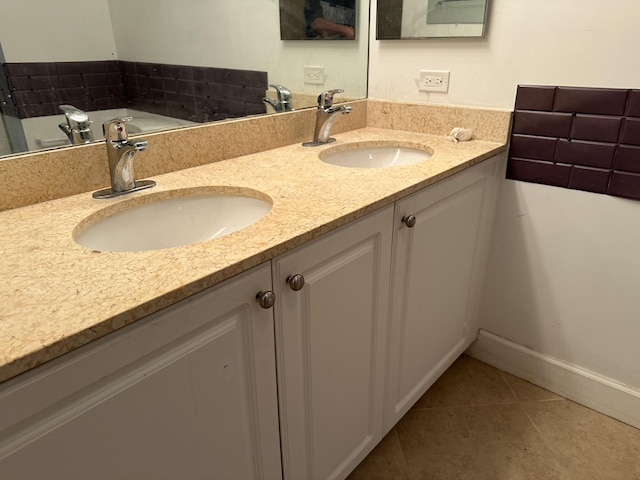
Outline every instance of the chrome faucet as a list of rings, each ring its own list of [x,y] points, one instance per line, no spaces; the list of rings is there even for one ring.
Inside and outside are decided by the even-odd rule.
[[[333,107],[333,96],[337,93],[342,93],[343,89],[336,89],[323,92],[318,96],[317,100],[318,104],[316,114],[316,121],[313,140],[309,142],[304,142],[302,146],[318,146],[335,141],[335,139],[329,137],[331,127],[337,118],[338,114],[348,115],[351,110],[351,106],[342,105],[337,107]]]
[[[67,136],[72,145],[76,145],[90,143],[94,141],[93,134],[91,128],[91,121],[90,121],[87,113],[71,105],[64,104],[59,106],[59,109],[65,114],[66,123],[60,123],[58,126]]]
[[[273,107],[276,112],[291,111],[293,110],[292,99],[292,95],[291,91],[287,88],[281,85],[273,84],[268,85],[275,89],[277,94],[277,101],[272,99],[268,97],[263,97],[263,102],[267,103]]]
[[[144,140],[133,141],[129,140],[125,122],[130,121],[132,117],[119,117],[102,124],[106,143],[111,184],[111,188],[98,191],[93,193],[93,198],[109,198],[152,187],[157,184],[151,180],[136,181],[134,176],[133,161],[137,152],[146,150],[148,142]]]

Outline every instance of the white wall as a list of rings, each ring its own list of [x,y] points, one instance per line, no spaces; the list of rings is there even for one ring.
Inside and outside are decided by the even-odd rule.
[[[66,0],[62,2],[47,0],[16,0],[3,2],[0,17],[0,40],[7,62],[51,62],[103,60],[117,60],[107,0]]]
[[[640,3],[636,0],[620,0],[610,5],[597,0],[532,1],[528,0],[491,0],[490,5],[488,31],[485,39],[442,39],[387,41],[375,41],[375,28],[372,28],[369,98],[513,108],[516,84],[542,84],[623,87],[640,87],[640,71],[634,47],[640,44],[640,30],[637,25],[640,14]],[[415,82],[421,69],[449,70],[451,75],[449,94],[418,92]]]
[[[166,63],[268,71],[270,83],[282,83],[294,92],[311,93],[333,88],[344,88],[346,96],[364,98],[366,94],[368,15],[367,2],[360,2],[359,23],[362,27],[355,41],[281,41],[279,26],[279,0],[245,0],[223,1],[217,0],[178,2],[171,0],[154,0],[153,5],[154,18],[164,19],[162,23],[143,21],[150,8],[148,0],[109,0],[119,60]],[[326,83],[322,85],[305,85],[303,79],[303,65],[319,65],[325,67]],[[128,15],[119,15],[124,10]]]
[[[501,187],[501,195],[481,317],[482,328],[522,347],[531,362],[537,352],[542,360],[557,359],[564,369],[578,367],[579,375],[594,375],[596,382],[621,391],[630,386],[636,413],[616,411],[606,405],[602,408],[632,422],[638,423],[640,407],[640,276],[640,202],[570,190],[504,180]],[[371,39],[369,93],[372,98],[513,108],[517,84],[537,84],[640,88],[640,67],[634,47],[640,44],[640,1],[621,0],[611,5],[595,0],[533,1],[529,0],[492,0],[487,37],[483,40],[462,40],[376,41],[374,31]],[[419,70],[425,68],[451,71],[449,94],[429,94],[418,92],[415,83]],[[549,385],[553,383],[544,367],[530,377]],[[589,396],[580,391],[580,382],[576,382],[574,397],[579,400]]]

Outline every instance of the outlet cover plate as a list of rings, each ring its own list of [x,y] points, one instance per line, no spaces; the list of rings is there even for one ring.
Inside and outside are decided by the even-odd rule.
[[[420,70],[419,75],[418,88],[420,91],[439,92],[448,92],[450,72],[448,71]]]
[[[304,83],[307,84],[323,85],[325,82],[324,66],[304,66]]]

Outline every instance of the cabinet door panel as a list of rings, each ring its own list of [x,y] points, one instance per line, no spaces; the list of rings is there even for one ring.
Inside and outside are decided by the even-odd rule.
[[[185,305],[143,321],[151,324],[118,334],[134,350],[168,328],[181,333],[170,341],[87,385],[39,411],[2,433],[0,447],[0,469],[11,479],[59,478],[98,479],[130,478],[143,479],[212,478],[238,479],[281,478],[278,442],[277,406],[272,311],[260,309],[254,299],[258,288],[269,288],[271,271],[264,267],[213,291],[188,301]],[[91,369],[91,363],[109,362],[113,354],[120,351],[121,342],[110,340],[93,355],[85,355],[86,368]],[[57,365],[56,376],[65,377],[65,369]]]
[[[468,345],[474,333],[470,322],[474,282],[477,278],[477,257],[487,231],[486,227],[488,210],[491,206],[495,162],[489,162],[466,171],[399,202],[395,215],[394,264],[392,291],[392,315],[390,335],[388,382],[385,412],[385,431],[389,430]],[[401,218],[410,214],[416,216],[416,224],[412,229],[402,225]]]
[[[282,292],[276,305],[277,348],[285,477],[291,479],[315,479],[344,478],[381,438],[384,362],[392,209],[388,208],[381,212],[278,259],[274,266],[274,288],[280,287]],[[303,274],[306,286],[299,292],[291,291],[283,281],[289,274]]]

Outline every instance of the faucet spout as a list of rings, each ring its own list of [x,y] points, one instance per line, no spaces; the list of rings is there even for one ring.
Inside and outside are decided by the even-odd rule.
[[[318,109],[316,115],[316,124],[313,143],[323,144],[335,141],[336,140],[330,137],[330,131],[333,124],[338,117],[339,114],[345,115],[351,112],[352,107],[344,105],[337,107],[330,107],[326,109]]]
[[[123,143],[113,143],[107,146],[112,190],[119,193],[125,193],[133,190],[136,186],[133,164],[133,161],[137,152],[146,150],[148,143],[147,141],[141,141],[133,142],[129,140]]]
[[[336,89],[321,93],[318,97],[318,106],[316,112],[316,121],[313,140],[309,142],[304,142],[302,146],[318,146],[335,141],[335,139],[330,137],[330,131],[333,124],[340,114],[345,115],[351,113],[352,106],[342,105],[337,107],[333,107],[333,98],[334,94],[344,92],[340,89]]]
[[[72,145],[76,145],[90,143],[94,141],[94,137],[91,128],[91,121],[89,118],[87,113],[71,105],[64,104],[66,105],[60,105],[59,108],[65,115],[66,123],[60,123],[58,126],[67,136]]]
[[[148,142],[144,140],[133,141],[129,140],[125,122],[131,120],[131,117],[121,117],[106,122],[103,126],[106,142],[111,188],[98,191],[93,194],[94,198],[109,198],[151,187],[157,184],[152,180],[135,181],[133,161],[137,153],[147,150]]]
[[[292,98],[292,94],[290,90],[282,85],[274,84],[268,85],[276,90],[277,97],[277,101],[268,97],[263,97],[263,102],[267,103],[273,107],[276,112],[291,111],[293,110]]]

